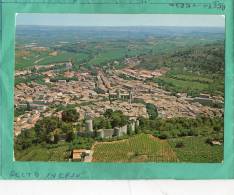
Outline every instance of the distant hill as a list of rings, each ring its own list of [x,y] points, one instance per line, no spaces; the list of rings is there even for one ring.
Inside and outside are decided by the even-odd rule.
[[[143,58],[142,63],[138,66],[148,69],[154,69],[163,66],[177,66],[195,69],[201,69],[208,70],[213,62],[215,67],[211,69],[215,71],[224,66],[223,62],[224,50],[224,28],[190,27],[147,27],[143,26],[123,27],[93,27],[37,26],[17,26],[16,31],[16,69],[22,69],[37,65],[46,65],[51,63],[55,63],[72,60],[75,66],[78,70],[81,66],[84,68],[102,67],[119,60],[119,64],[116,68],[125,66],[123,62],[125,58],[133,57],[137,56]],[[56,52],[55,56],[49,55]],[[199,51],[199,53],[194,52]]]
[[[147,26],[119,27],[80,27],[58,26],[22,26],[20,25],[16,27],[16,39],[23,39],[29,42],[34,41],[38,41],[44,44],[48,45],[49,43],[63,40],[64,41],[78,41],[82,39],[90,40],[101,39],[137,39],[143,39],[147,38],[151,36],[162,37],[186,36],[190,36],[203,37],[208,35],[214,38],[222,38],[224,35],[224,28],[214,27],[151,27]]]
[[[139,67],[148,69],[152,69],[159,68],[163,66],[169,67],[172,68],[180,68],[185,69],[183,68],[193,71],[199,71],[209,73],[213,73],[224,72],[224,60],[225,56],[224,47],[224,42],[219,41],[212,44],[198,45],[182,50],[173,52],[175,53],[169,54],[165,53],[160,55],[153,55],[149,54],[142,57],[142,61],[139,65]]]

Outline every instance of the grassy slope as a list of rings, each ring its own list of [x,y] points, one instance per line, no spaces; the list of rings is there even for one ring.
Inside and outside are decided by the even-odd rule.
[[[206,143],[205,144],[206,137],[200,136],[198,137],[187,137],[172,139],[169,140],[169,142],[176,154],[180,161],[181,162],[185,162],[204,163],[210,163],[214,162],[218,163],[222,161],[223,159],[223,146],[212,146]],[[175,145],[179,142],[183,142],[185,146],[182,148],[176,148]]]
[[[67,157],[67,153],[66,153],[68,148],[66,144],[60,144],[53,148],[51,148],[43,147],[39,145],[37,146],[33,146],[25,150],[19,151],[15,150],[15,160],[20,161],[66,161]]]

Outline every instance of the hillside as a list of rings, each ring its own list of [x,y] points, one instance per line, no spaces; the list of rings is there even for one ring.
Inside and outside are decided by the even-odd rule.
[[[206,73],[224,73],[224,42],[219,41],[212,44],[196,45],[189,48],[188,49],[178,50],[171,54],[170,53],[166,53],[158,55],[150,54],[142,56],[142,62],[138,66],[142,68],[153,69],[158,68],[166,66],[175,69],[181,69]]]

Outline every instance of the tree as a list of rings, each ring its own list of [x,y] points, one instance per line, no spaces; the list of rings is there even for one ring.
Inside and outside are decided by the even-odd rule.
[[[67,123],[63,123],[62,128],[61,126],[61,130],[65,133],[66,133],[72,130],[73,129],[72,125]]]
[[[141,129],[149,129],[150,121],[149,119],[143,117],[139,117],[138,119],[139,121],[139,125]]]
[[[36,123],[34,128],[35,130],[38,142],[42,142],[48,140],[48,134],[49,134],[55,130],[55,129],[59,127],[59,119],[56,117],[47,117],[40,120],[36,122],[38,123]]]
[[[166,132],[164,132],[158,136],[160,139],[165,139],[169,138],[169,134]]]
[[[121,121],[121,117],[117,114],[114,114],[112,117],[111,121],[112,127],[116,127],[120,126]]]
[[[77,109],[68,109],[62,112],[62,120],[65,122],[77,122],[78,118],[79,120],[80,114],[75,110]]]
[[[107,109],[104,114],[104,117],[109,118],[111,118],[113,113],[113,110],[111,109]]]
[[[28,101],[26,104],[26,109],[27,111],[31,111],[31,107]]]
[[[123,114],[121,111],[114,111],[111,109],[107,109],[105,113],[104,114],[105,119],[106,117],[105,126],[106,126],[111,128],[123,126],[127,124],[128,122],[128,117],[124,115]],[[102,122],[104,122],[103,120]]]
[[[66,137],[66,141],[69,142],[73,141],[75,139],[75,135],[73,131],[69,131],[68,133],[67,131]]]
[[[219,126],[215,126],[214,125],[213,130],[217,132],[221,131],[221,127]]]
[[[104,129],[102,128],[108,129],[112,128],[111,127],[110,119],[103,117],[96,117],[98,118],[94,118],[93,122],[93,126],[95,130],[100,129]]]
[[[158,113],[157,109],[155,105],[150,103],[147,103],[146,106],[147,112],[149,116],[149,119],[153,120],[157,118],[158,117]]]
[[[110,129],[111,128],[111,124],[109,120],[108,119],[104,119],[100,121],[100,128]]]
[[[111,119],[111,123],[112,127],[118,127],[126,125],[128,122],[128,117],[124,115],[123,114],[121,111],[114,111],[112,114]]]
[[[30,129],[29,129],[22,131],[20,135],[18,136],[17,137],[15,141],[15,148],[19,149],[19,150],[28,148],[29,147],[35,142],[35,132],[34,128]]]

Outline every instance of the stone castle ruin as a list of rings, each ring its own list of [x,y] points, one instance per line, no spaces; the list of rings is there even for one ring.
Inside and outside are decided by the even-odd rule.
[[[85,131],[78,133],[80,134],[81,133],[83,135],[98,136],[96,137],[106,138],[119,137],[123,136],[127,134],[128,129],[129,127],[132,132],[135,132],[136,129],[139,125],[139,120],[135,119],[132,119],[130,123],[121,127],[116,127],[109,129],[99,129],[95,131],[94,132],[93,125],[93,121],[90,117],[86,117],[88,118],[85,121]]]

